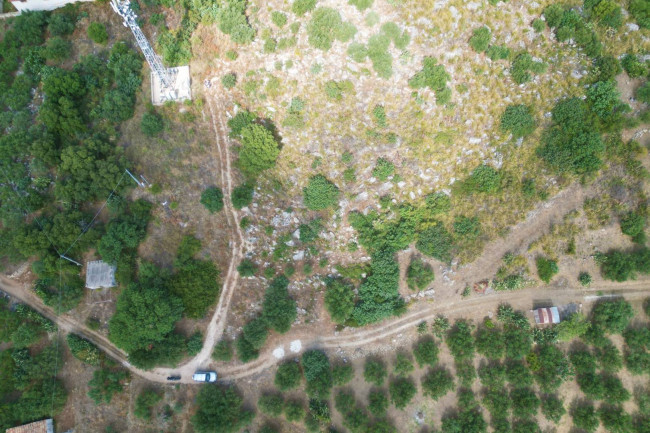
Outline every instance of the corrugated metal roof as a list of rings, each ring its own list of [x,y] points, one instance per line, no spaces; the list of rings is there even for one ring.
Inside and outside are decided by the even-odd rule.
[[[52,419],[48,419],[12,428],[6,430],[6,433],[54,433],[53,423]]]
[[[549,307],[545,308],[541,308],[534,310],[533,314],[535,319],[536,324],[548,324],[552,323],[555,324],[560,322],[559,312],[557,307]]]
[[[92,289],[116,287],[115,274],[116,267],[108,264],[102,261],[92,261],[87,264],[86,277],[86,287]]]

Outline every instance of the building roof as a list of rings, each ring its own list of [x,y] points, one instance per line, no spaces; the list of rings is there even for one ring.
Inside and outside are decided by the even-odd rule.
[[[116,267],[108,264],[102,261],[92,261],[87,263],[86,276],[86,287],[92,289],[116,287],[115,274]]]
[[[47,419],[12,428],[6,430],[6,433],[54,433],[53,423],[52,419]]]
[[[536,324],[548,324],[552,323],[555,324],[560,322],[559,312],[557,307],[549,307],[545,308],[541,308],[534,310],[533,314],[535,319]]]

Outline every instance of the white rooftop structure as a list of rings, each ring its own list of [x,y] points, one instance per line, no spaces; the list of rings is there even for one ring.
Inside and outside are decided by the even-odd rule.
[[[115,275],[116,267],[108,264],[100,260],[101,261],[92,261],[87,264],[86,275],[86,287],[90,289],[108,288],[116,286]]]

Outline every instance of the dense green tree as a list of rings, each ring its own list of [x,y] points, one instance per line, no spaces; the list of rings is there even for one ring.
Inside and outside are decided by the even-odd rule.
[[[200,203],[202,204],[212,213],[218,212],[223,209],[223,193],[221,189],[217,187],[209,187],[204,190],[201,195]]]
[[[116,311],[109,323],[109,338],[119,347],[128,352],[161,342],[174,328],[175,324],[181,317],[183,306],[181,299],[168,292],[162,284],[154,282],[150,283],[131,283],[119,296],[116,305]]]
[[[93,22],[89,24],[87,31],[88,36],[93,42],[104,45],[108,40],[108,34],[105,26],[98,22]]]
[[[625,411],[621,406],[615,406],[607,404],[599,407],[599,417],[604,427],[611,433],[633,433],[633,428],[632,417],[628,414]]]
[[[473,170],[468,178],[464,181],[464,188],[469,192],[478,192],[490,194],[493,194],[499,191],[501,187],[501,183],[502,175],[498,170],[489,165],[482,164]]]
[[[300,383],[301,372],[300,371],[300,365],[296,362],[292,361],[288,361],[281,364],[275,374],[275,386],[281,391],[287,391],[296,388]]]
[[[446,339],[447,346],[448,346],[452,355],[457,359],[470,359],[474,357],[474,341],[471,334],[471,328],[465,321],[457,321],[454,326],[448,331]]]
[[[619,125],[622,119],[623,114],[630,110],[630,107],[620,101],[620,94],[617,89],[615,80],[610,81],[598,82],[592,85],[587,91],[587,97],[586,101],[590,107],[592,111],[599,119],[604,128],[608,130]]]
[[[535,394],[533,390],[529,388],[515,388],[510,393],[510,398],[512,402],[513,416],[520,418],[534,417],[537,413],[538,408],[540,404],[540,400]]]
[[[423,337],[414,345],[413,352],[418,365],[422,367],[426,365],[434,366],[438,360],[438,353],[439,351],[435,341],[432,337],[428,336],[427,337]]]
[[[289,330],[297,315],[296,302],[289,296],[288,289],[289,280],[283,275],[272,280],[266,291],[263,303],[263,317],[270,328],[283,334]]]
[[[435,401],[454,389],[454,382],[453,377],[449,371],[441,366],[428,371],[426,375],[422,379],[422,386],[423,394],[431,398]]]
[[[555,395],[553,394],[542,397],[541,410],[545,417],[549,420],[556,424],[558,424],[561,419],[566,413],[566,409],[564,408],[563,401]]]
[[[554,275],[558,273],[559,269],[556,261],[545,257],[537,257],[535,263],[536,263],[538,275],[541,280],[548,284]]]
[[[387,374],[386,366],[381,360],[373,358],[367,358],[364,365],[364,379],[369,383],[379,386],[383,384]]]
[[[60,62],[70,57],[72,50],[72,44],[68,41],[60,37],[53,37],[53,38],[48,39],[43,55],[49,60],[52,60],[56,62]]]
[[[247,206],[252,202],[254,190],[254,185],[250,183],[245,183],[234,188],[231,195],[231,199],[233,204],[233,207],[237,209],[241,209]]]
[[[353,286],[342,279],[338,278],[332,278],[327,280],[327,290],[325,294],[325,306],[334,322],[342,325],[352,314],[354,306],[355,295],[353,291]]]
[[[310,178],[307,186],[303,190],[303,199],[306,207],[311,210],[323,210],[334,206],[337,204],[340,193],[339,189],[323,175],[319,174]]]
[[[602,301],[596,304],[592,309],[591,318],[593,325],[601,327],[610,333],[621,333],[627,326],[634,314],[631,306],[628,302],[621,298],[619,299]]]
[[[332,378],[329,361],[325,353],[319,350],[310,350],[303,353],[302,360],[303,373],[307,383],[306,391],[309,396],[313,398],[325,398],[329,397],[330,392],[332,385]]]
[[[117,369],[111,369],[103,368],[95,371],[94,370],[93,377],[89,383],[89,389],[88,396],[94,401],[96,405],[103,403],[109,404],[116,393],[122,392],[123,388],[123,382],[129,377],[129,373],[125,370]]]
[[[573,419],[573,423],[575,427],[582,429],[590,433],[594,432],[597,428],[599,424],[597,413],[594,408],[593,403],[584,401],[576,403],[570,412]]]
[[[558,102],[552,110],[552,117],[553,125],[545,131],[542,137],[542,144],[537,150],[538,155],[552,168],[559,173],[574,173],[579,175],[591,173],[599,170],[602,165],[601,157],[605,150],[605,146],[601,138],[592,115],[586,103],[578,98],[567,98]]]
[[[389,390],[391,401],[396,408],[403,409],[409,404],[417,392],[417,389],[415,384],[411,378],[396,378],[391,381],[389,385]]]
[[[341,386],[346,384],[350,382],[354,377],[354,367],[349,363],[344,364],[336,364],[332,366],[332,377],[334,386]]]
[[[478,375],[480,379],[482,384],[489,389],[498,389],[502,388],[505,382],[506,376],[506,366],[498,362],[494,362],[483,364],[479,367],[478,371]]]
[[[251,123],[241,129],[241,147],[239,153],[239,165],[244,174],[250,177],[255,177],[265,170],[274,166],[280,151],[276,140],[271,131],[261,125]]]
[[[199,433],[235,433],[251,423],[255,413],[243,408],[243,399],[233,386],[214,385],[201,387],[196,399],[197,411],[191,420],[193,428]]]
[[[616,347],[611,341],[607,340],[602,346],[595,348],[594,352],[599,363],[601,367],[604,371],[611,372],[616,372],[622,368],[623,362],[620,352]]]
[[[562,351],[553,345],[548,344],[540,346],[538,352],[540,367],[535,373],[537,379],[541,390],[548,393],[555,391],[562,383],[571,377],[573,373],[568,360]]]
[[[500,329],[495,327],[491,322],[486,322],[483,325],[478,327],[475,334],[475,339],[476,351],[490,359],[498,359],[503,356],[505,348],[504,334]]]
[[[164,122],[161,116],[154,111],[151,110],[144,113],[142,117],[140,125],[142,131],[145,135],[150,137],[154,137],[161,133],[164,129]]]
[[[441,222],[435,222],[419,233],[416,245],[417,249],[424,254],[442,261],[447,262],[451,261],[452,254],[453,240],[450,234]]]
[[[63,36],[71,34],[74,30],[75,26],[75,23],[68,14],[62,13],[57,13],[52,15],[51,15],[48,21],[48,30],[51,35],[56,36]]]
[[[369,403],[368,408],[371,413],[377,417],[381,417],[385,415],[389,405],[389,401],[388,397],[386,393],[383,389],[372,389],[369,393],[368,399]]]
[[[412,359],[409,355],[401,351],[396,354],[396,357],[394,363],[394,367],[393,371],[397,376],[402,377],[407,376],[414,371],[414,367]]]
[[[556,326],[556,330],[558,331],[558,340],[563,341],[570,341],[585,334],[590,326],[589,320],[588,322],[582,313],[573,313]]]

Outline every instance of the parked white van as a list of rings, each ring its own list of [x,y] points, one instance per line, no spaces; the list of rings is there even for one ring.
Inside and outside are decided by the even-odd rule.
[[[197,382],[216,382],[217,378],[217,373],[213,371],[198,371],[193,374],[192,379]]]

